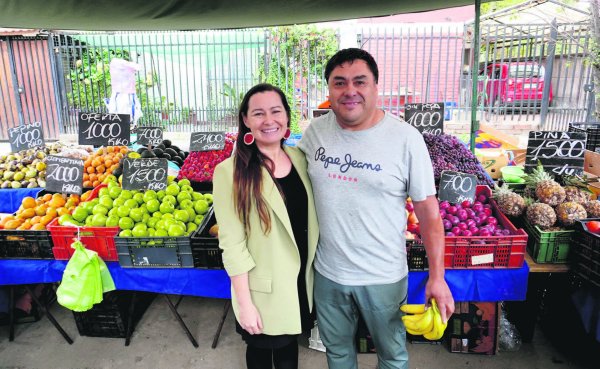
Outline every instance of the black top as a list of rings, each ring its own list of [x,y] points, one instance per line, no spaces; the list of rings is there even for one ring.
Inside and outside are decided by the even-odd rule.
[[[308,299],[306,285],[306,270],[308,255],[308,235],[307,231],[308,223],[308,200],[306,190],[294,166],[286,177],[274,178],[284,194],[284,200],[299,253],[301,262],[300,269],[297,279],[297,285],[300,308],[302,330],[307,331],[313,328],[314,324],[314,317],[309,310]],[[274,336],[262,334],[258,335],[250,335],[247,331],[243,330],[236,320],[236,330],[248,344],[258,347],[265,348],[277,348],[282,347],[290,343],[296,339],[297,335],[282,335]]]

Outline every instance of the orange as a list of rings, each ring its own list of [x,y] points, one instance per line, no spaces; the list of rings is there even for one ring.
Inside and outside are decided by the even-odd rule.
[[[86,188],[91,188],[92,186],[92,182],[89,180],[87,180],[83,182],[83,187]]]
[[[95,180],[92,184],[93,187],[96,187],[102,183],[98,180]]]
[[[93,182],[94,181],[97,179],[97,174],[95,173],[91,173],[93,174],[89,174],[89,180]]]
[[[93,166],[91,166],[86,169],[87,173],[89,173],[90,174],[95,172],[95,167]]]
[[[100,158],[96,158],[92,160],[92,166],[97,167],[101,164],[101,160]]]
[[[46,194],[41,198],[46,202],[47,202],[51,200],[52,198],[52,194],[48,194],[50,193]]]
[[[49,223],[55,218],[48,215],[46,215],[42,217],[39,223],[45,226]]]
[[[44,204],[39,204],[35,209],[35,211],[36,215],[41,216],[45,215],[48,208],[48,205]]]
[[[109,153],[113,153],[115,148],[114,146],[110,146],[108,147],[107,148],[107,152]]]
[[[47,215],[53,218],[56,217],[57,217],[58,214],[57,207],[49,207],[45,215]]]
[[[65,199],[61,198],[54,198],[50,201],[49,205],[50,207],[57,208],[64,206],[66,202]]]
[[[100,165],[96,167],[96,172],[99,173],[104,173],[105,169],[106,169],[104,165]]]
[[[34,198],[29,196],[22,199],[22,206],[27,209],[28,208],[35,208],[36,206],[36,202]]]
[[[33,224],[30,229],[31,230],[45,230],[46,228],[45,226],[39,223],[35,224]]]

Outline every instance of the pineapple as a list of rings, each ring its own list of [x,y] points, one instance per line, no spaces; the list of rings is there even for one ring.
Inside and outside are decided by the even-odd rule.
[[[526,212],[526,217],[528,222],[532,225],[540,227],[542,229],[546,229],[553,226],[555,224],[557,216],[554,210],[551,206],[544,203],[537,202],[528,206]]]
[[[525,201],[523,197],[515,193],[508,187],[505,183],[502,187],[496,187],[494,194],[494,198],[495,198],[499,208],[504,214],[509,216],[516,217],[520,216],[524,211],[526,207]]]
[[[592,193],[583,189],[579,187],[573,186],[566,186],[564,188],[566,196],[565,199],[568,202],[575,202],[581,204],[587,203],[587,202],[591,201],[592,197]]]
[[[595,200],[584,203],[583,205],[587,213],[588,217],[593,218],[600,218],[600,201]]]
[[[584,207],[580,204],[570,201],[572,202],[566,202],[559,204],[556,208],[556,212],[559,223],[566,226],[570,226],[574,224],[576,220],[583,219],[587,218],[587,213]]]
[[[545,172],[541,164],[536,167],[531,174],[527,176],[526,182],[528,187],[535,188],[535,194],[538,201],[552,206],[556,206],[564,201],[566,196],[565,190],[555,181],[551,175]]]

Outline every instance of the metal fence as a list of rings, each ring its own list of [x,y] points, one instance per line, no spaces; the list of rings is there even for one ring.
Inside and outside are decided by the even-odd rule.
[[[212,31],[112,33],[68,32],[50,33],[47,38],[0,38],[1,74],[12,77],[0,80],[0,126],[5,140],[6,127],[41,120],[50,139],[61,133],[76,133],[78,112],[106,112],[106,99],[111,98],[110,61],[117,56],[140,64],[135,91],[143,114],[137,125],[163,125],[168,131],[235,130],[237,126],[236,112],[242,96],[254,84],[267,80],[285,90],[298,120],[310,119],[315,108],[327,99],[327,86],[323,78],[323,71],[328,55],[305,39],[292,46],[268,29]],[[480,71],[477,109],[482,120],[497,126],[509,121],[539,122],[543,129],[566,130],[568,122],[585,121],[590,115],[591,65],[586,61],[591,48],[588,24],[485,24],[481,25]],[[463,24],[443,26],[419,25],[374,26],[356,30],[356,46],[369,50],[378,62],[380,72],[378,105],[384,109],[401,116],[404,104],[418,102],[443,102],[446,106],[446,121],[470,122],[471,94],[472,27]],[[505,66],[510,71],[526,64],[542,67],[543,83],[520,77],[495,76],[496,67]],[[523,95],[523,84],[538,90],[536,94]],[[507,98],[516,96],[518,86],[522,96],[517,103]]]

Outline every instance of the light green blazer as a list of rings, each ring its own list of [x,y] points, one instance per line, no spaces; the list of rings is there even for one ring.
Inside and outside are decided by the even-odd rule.
[[[219,225],[219,246],[223,251],[223,262],[228,275],[233,276],[248,272],[250,292],[253,302],[261,314],[264,335],[301,334],[300,310],[297,287],[297,278],[300,268],[300,257],[285,204],[273,180],[264,168],[262,178],[262,193],[268,208],[271,220],[271,232],[266,236],[262,230],[258,213],[254,205],[249,216],[250,234],[246,233],[245,229],[234,207],[233,196],[233,182],[234,162],[233,158],[229,158],[216,167],[213,178],[214,211]],[[309,306],[312,311],[314,270],[312,266],[317,245],[319,232],[311,184],[308,176],[305,155],[296,148],[284,147],[285,151],[290,158],[306,189],[308,200],[308,258],[305,278],[307,289]],[[236,317],[239,317],[239,308],[232,286],[232,304]]]

